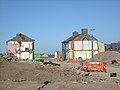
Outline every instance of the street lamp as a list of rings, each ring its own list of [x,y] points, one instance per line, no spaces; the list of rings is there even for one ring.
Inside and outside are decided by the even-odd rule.
[[[93,34],[91,34],[92,40],[92,62],[94,62],[94,57],[93,46]],[[94,31],[96,29],[90,29],[90,31]]]

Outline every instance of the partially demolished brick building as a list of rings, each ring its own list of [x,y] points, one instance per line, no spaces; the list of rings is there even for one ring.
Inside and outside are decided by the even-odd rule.
[[[93,42],[93,55],[98,54],[100,52],[104,52],[105,50],[105,48],[104,43],[103,43],[99,41],[94,37],[89,35],[88,33],[88,29],[82,29],[81,31],[83,32],[80,34],[77,33],[79,32],[73,32],[73,35],[64,41],[62,43],[62,55],[64,58],[65,59],[80,59],[84,60],[89,59],[92,57],[92,40]]]
[[[11,39],[7,41],[6,42],[7,50],[7,54],[13,56],[15,56],[19,59],[28,59],[32,60],[34,56],[34,40],[21,33],[19,33],[15,35],[17,36],[15,37],[14,37]]]

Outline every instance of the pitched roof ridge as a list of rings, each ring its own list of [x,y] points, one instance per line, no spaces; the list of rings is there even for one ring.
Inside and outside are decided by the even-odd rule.
[[[17,33],[16,36],[11,39],[10,39],[6,42],[11,41],[32,41],[34,40],[29,37],[21,33]]]

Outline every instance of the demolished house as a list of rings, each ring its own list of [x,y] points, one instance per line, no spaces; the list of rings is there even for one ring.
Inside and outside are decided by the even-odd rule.
[[[93,44],[93,55],[98,54],[100,52],[104,52],[105,50],[105,48],[104,43],[103,43],[99,41],[95,38],[94,37],[89,35],[88,33],[88,29],[82,29],[81,31],[83,32],[80,34],[77,33],[79,32],[73,32],[73,35],[64,41],[62,43],[62,55],[64,58],[65,59],[80,59],[84,60],[89,59],[92,57],[92,42]]]
[[[15,56],[19,59],[27,59],[32,60],[34,56],[34,40],[21,33],[19,33],[15,35],[17,36],[15,37],[14,37],[11,39],[7,41],[6,42],[7,49],[5,50],[7,50],[7,54],[13,56]]]

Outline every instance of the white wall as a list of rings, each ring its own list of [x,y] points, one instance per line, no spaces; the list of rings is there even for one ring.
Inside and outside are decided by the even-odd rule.
[[[33,54],[30,54],[30,58],[28,58],[32,60],[33,58]]]
[[[17,58],[20,59],[20,55],[21,54],[17,53]]]
[[[10,43],[13,44],[18,44],[18,42],[16,41],[9,41],[8,44]]]
[[[21,52],[21,59],[33,59],[33,53],[29,53],[28,51],[25,51],[25,49],[26,48],[30,49],[28,50],[32,49],[33,45],[32,47],[32,42],[22,42],[21,45],[21,51],[23,51],[25,52]]]
[[[54,56],[55,54],[54,58],[57,58],[57,52],[55,52],[55,53]]]
[[[32,49],[32,42],[22,42],[21,45],[21,51],[25,51],[25,47],[26,48]]]
[[[21,52],[21,59],[30,59],[30,55],[29,52]]]

